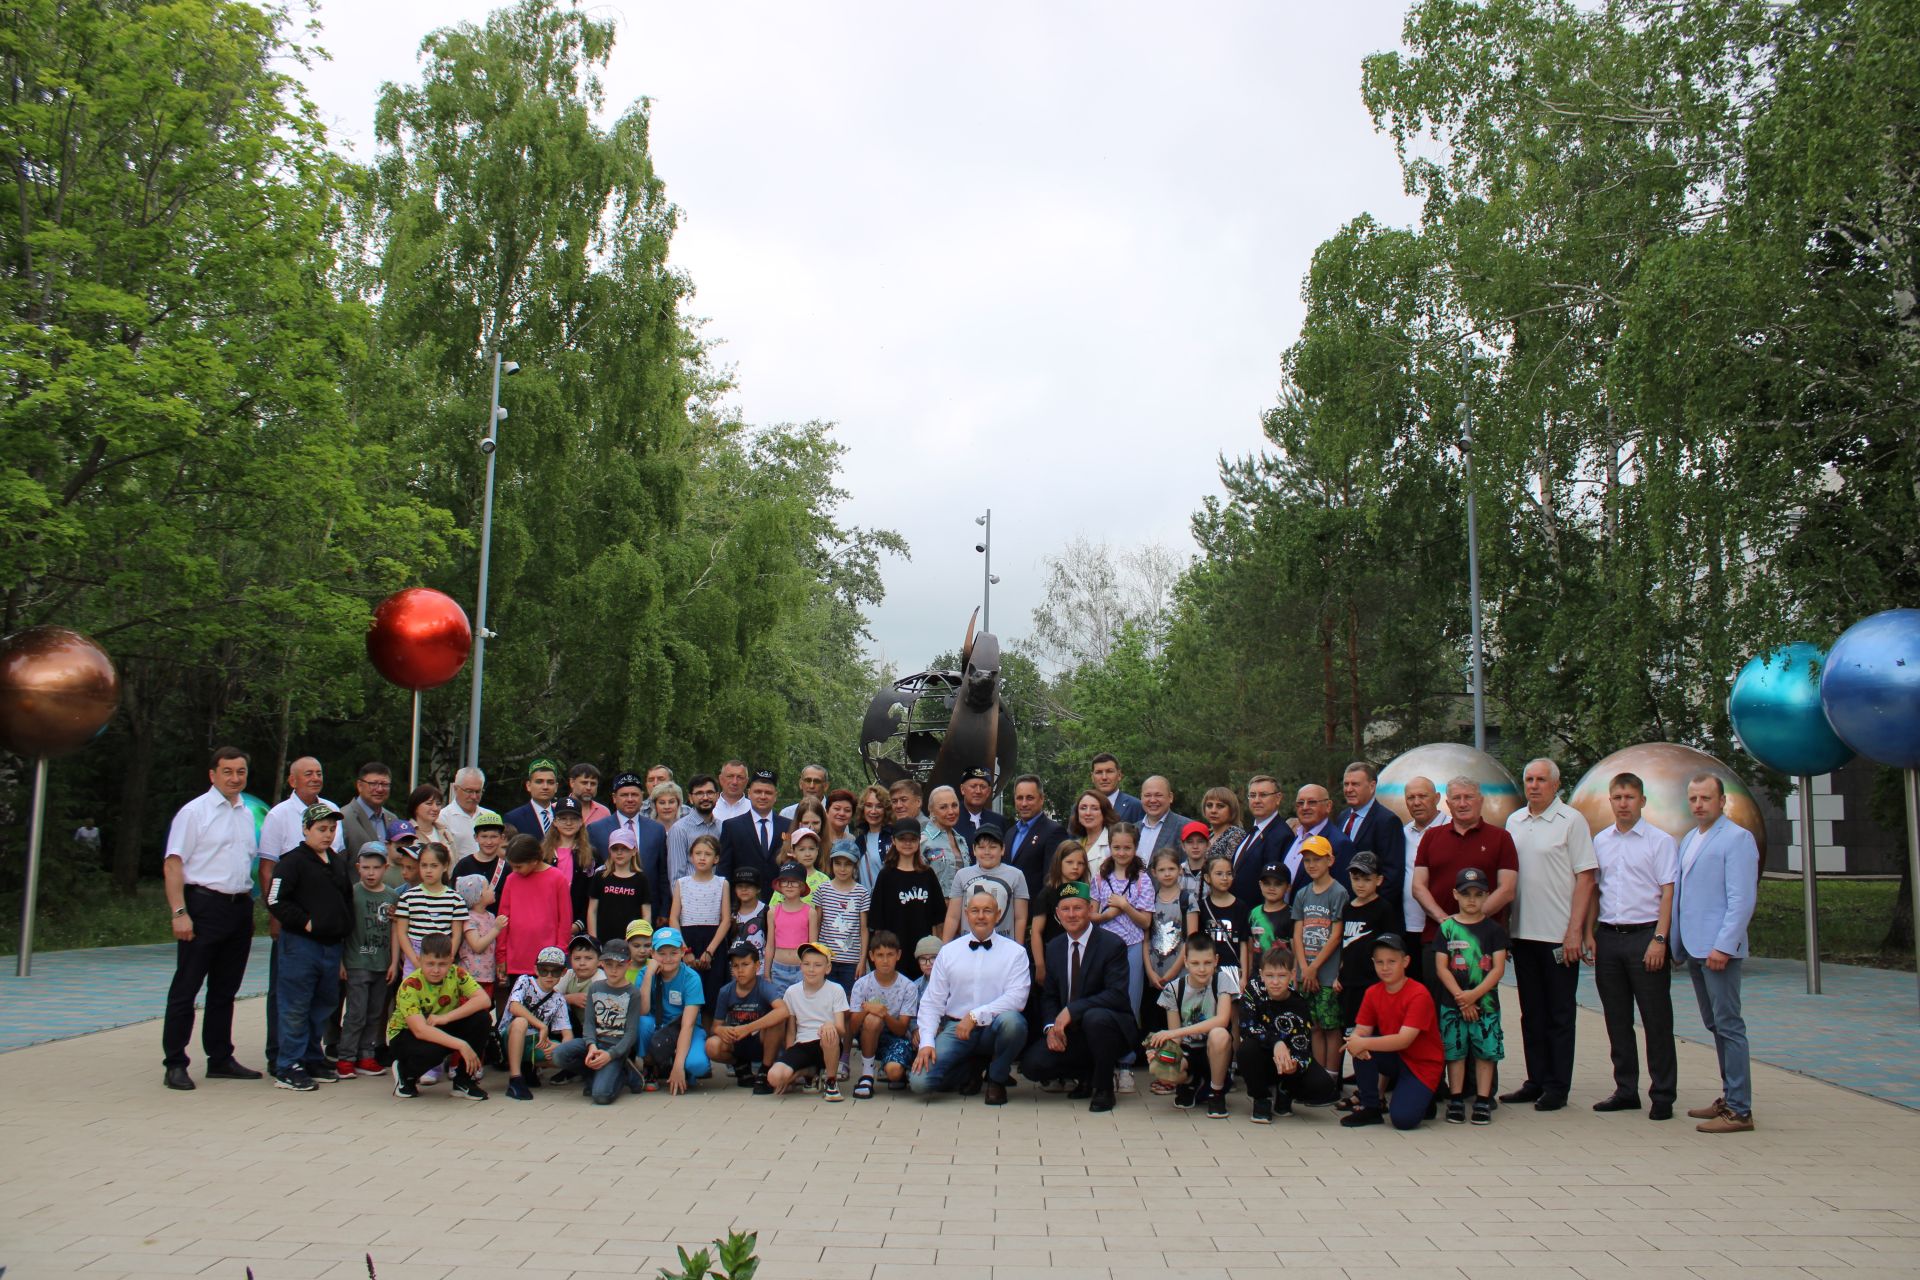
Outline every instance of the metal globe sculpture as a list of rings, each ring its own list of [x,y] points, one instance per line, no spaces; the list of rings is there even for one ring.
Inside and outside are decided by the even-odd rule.
[[[859,750],[869,777],[884,786],[909,777],[929,787],[958,784],[968,768],[983,768],[993,775],[995,788],[1015,772],[1017,733],[1011,716],[1001,701],[1000,656],[997,638],[989,633],[976,634],[970,620],[961,657],[962,671],[924,671],[901,679],[875,693],[863,718]]]
[[[1811,777],[1829,773],[1850,761],[1856,753],[1832,730],[1821,702],[1821,672],[1827,657],[1817,645],[1796,642],[1752,658],[1737,675],[1729,696],[1727,712],[1740,747],[1764,766],[1794,777]]]
[[[1753,833],[1764,863],[1767,846],[1766,824],[1752,792],[1730,767],[1707,752],[1679,744],[1646,742],[1617,751],[1601,759],[1579,780],[1569,798],[1570,805],[1584,815],[1595,833],[1614,821],[1607,797],[1612,777],[1625,771],[1636,775],[1643,781],[1647,802],[1642,817],[1678,840],[1696,825],[1687,806],[1686,795],[1689,779],[1704,772],[1720,777],[1727,795],[1726,816]]]
[[[92,639],[64,627],[42,626],[22,630],[0,641],[0,745],[26,757],[53,757],[74,751],[98,736],[118,709],[121,691],[118,674],[106,652]]]
[[[389,596],[375,608],[366,637],[367,654],[375,669],[391,683],[417,692],[447,683],[459,673],[472,650],[473,632],[464,608],[445,594],[428,588],[409,588]]]
[[[1920,609],[1895,609],[1872,615],[1849,628],[1832,647],[1820,683],[1820,699],[1827,718],[1838,738],[1861,755],[1885,765],[1903,769],[1920,769]]]
[[[1470,776],[1480,783],[1483,797],[1483,820],[1499,826],[1522,804],[1520,788],[1511,774],[1492,755],[1458,743],[1436,743],[1419,746],[1393,759],[1379,772],[1377,798],[1404,821],[1411,821],[1404,799],[1405,786],[1413,777],[1424,776],[1443,794],[1448,781],[1455,776]],[[1440,812],[1443,819],[1447,815],[1443,804]]]

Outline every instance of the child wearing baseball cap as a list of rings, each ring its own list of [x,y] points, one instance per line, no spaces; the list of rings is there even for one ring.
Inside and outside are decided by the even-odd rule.
[[[587,1074],[590,1078],[586,1089],[596,1105],[609,1105],[616,1099],[623,1083],[638,1090],[642,1079],[630,1059],[644,1026],[636,1007],[634,987],[627,980],[628,951],[624,940],[611,939],[601,947],[599,956],[604,974],[588,988],[585,1015],[585,1032],[580,1039],[566,1041],[554,1050],[554,1064],[570,1072]]]
[[[1412,953],[1408,940],[1396,932],[1376,934],[1371,947],[1377,982],[1365,992],[1358,1016],[1358,1025],[1342,1047],[1354,1060],[1359,1105],[1339,1122],[1345,1128],[1382,1124],[1389,1116],[1382,1092],[1390,1093],[1390,1118],[1396,1130],[1414,1129],[1427,1117],[1444,1070],[1444,1056],[1433,998],[1424,984],[1408,980]]]
[[[780,995],[761,975],[761,955],[751,942],[740,940],[730,945],[728,958],[732,981],[720,989],[708,1025],[707,1053],[710,1061],[733,1065],[738,1087],[753,1087],[771,1068],[781,1043],[778,1034],[761,1034],[760,1027],[777,1025],[761,1021],[776,1008]]]
[[[708,1076],[712,1072],[699,1022],[706,1002],[702,978],[684,959],[688,945],[679,928],[657,928],[652,935],[653,954],[641,976],[637,1009],[641,1043],[648,1071],[655,1080],[665,1078],[670,1094],[686,1093],[692,1080]]]
[[[818,942],[808,942],[799,947],[802,977],[781,995],[782,1013],[792,1023],[788,1043],[768,1073],[766,1092],[783,1095],[800,1074],[824,1076],[823,1097],[834,1104],[843,1100],[838,1084],[838,1069],[845,1039],[848,1002],[845,990],[827,980],[833,961],[831,952]]]
[[[1488,875],[1480,867],[1463,867],[1455,878],[1456,913],[1439,923],[1435,977],[1449,999],[1440,1003],[1438,1022],[1447,1065],[1449,1097],[1445,1119],[1450,1123],[1466,1122],[1464,1091],[1467,1062],[1471,1058],[1476,1072],[1472,1124],[1484,1125],[1492,1123],[1494,1066],[1505,1057],[1497,987],[1505,971],[1510,942],[1504,926],[1484,914],[1491,887]]]
[[[555,1046],[574,1039],[565,999],[559,985],[568,972],[568,955],[559,948],[549,946],[538,952],[535,974],[517,977],[506,1004],[506,1021],[502,1028],[509,1074],[506,1097],[520,1101],[531,1100],[531,1087],[538,1087],[537,1065],[553,1061]]]

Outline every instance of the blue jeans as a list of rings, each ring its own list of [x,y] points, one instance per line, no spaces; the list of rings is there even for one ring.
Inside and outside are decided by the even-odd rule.
[[[782,997],[793,984],[802,981],[802,973],[799,965],[787,965],[774,960],[769,967],[770,976],[769,981],[776,994]]]
[[[651,1015],[642,1015],[638,1021],[638,1049],[658,1078],[672,1069],[672,1058],[678,1044],[667,1045],[661,1054],[651,1052],[658,1021]],[[705,1030],[696,1023],[690,1041],[685,1064],[686,1075],[691,1079],[705,1078],[711,1074],[711,1064],[707,1054],[705,1044],[707,1037]]]
[[[340,993],[339,976],[343,948],[340,943],[324,944],[290,930],[283,930],[275,948],[280,958],[277,1009],[279,1028],[277,1069],[284,1071],[295,1065],[318,1063],[323,1053],[323,1044]]]
[[[912,1072],[909,1077],[910,1089],[920,1095],[953,1089],[977,1062],[987,1058],[986,1074],[987,1080],[1004,1085],[1010,1080],[1012,1068],[1025,1046],[1027,1035],[1026,1019],[1018,1012],[1005,1012],[998,1015],[988,1027],[977,1027],[965,1041],[957,1035],[958,1020],[943,1019],[935,1041],[935,1062],[924,1072]]]
[[[1405,1130],[1416,1128],[1425,1117],[1426,1110],[1434,1098],[1434,1091],[1414,1075],[1397,1052],[1373,1051],[1368,1058],[1354,1061],[1354,1071],[1361,1105],[1373,1110],[1381,1109],[1381,1086],[1392,1090],[1388,1114],[1394,1129]]]
[[[1720,973],[1709,970],[1702,960],[1689,958],[1688,967],[1703,1023],[1713,1038],[1723,1084],[1722,1093],[1727,1108],[1744,1117],[1752,1113],[1752,1100],[1748,1037],[1741,1006],[1741,959],[1731,959]]]
[[[597,1068],[587,1068],[585,1059],[594,1042],[583,1037],[557,1044],[554,1050],[554,1064],[560,1068],[591,1075],[590,1089],[594,1102],[599,1105],[609,1105],[618,1095],[623,1085],[639,1083],[638,1073],[625,1058],[611,1059]]]

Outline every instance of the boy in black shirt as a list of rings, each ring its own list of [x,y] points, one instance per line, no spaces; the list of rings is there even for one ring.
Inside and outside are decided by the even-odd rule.
[[[741,940],[731,944],[728,953],[732,981],[718,990],[708,1028],[707,1054],[712,1063],[733,1064],[737,1087],[752,1088],[770,1069],[782,1043],[781,1036],[742,1032],[743,1028],[759,1020],[772,1010],[780,995],[759,975],[761,954],[752,942]]]
[[[304,810],[302,843],[277,861],[267,896],[267,906],[281,926],[278,1003],[280,1060],[273,1065],[276,1086],[296,1091],[313,1091],[318,1083],[337,1080],[336,1068],[324,1059],[323,1040],[339,1000],[343,945],[355,928],[351,880],[345,858],[331,851],[339,816],[328,806],[316,803]]]
[[[1291,1115],[1294,1100],[1321,1107],[1333,1101],[1339,1090],[1338,1080],[1312,1057],[1313,1023],[1309,1003],[1292,989],[1293,957],[1289,945],[1277,944],[1261,954],[1259,972],[1239,997],[1242,1040],[1239,1061],[1252,1103],[1252,1122],[1269,1125],[1275,1115]]]
[[[1379,895],[1383,880],[1376,855],[1371,850],[1361,850],[1354,855],[1349,867],[1352,895],[1342,914],[1341,957],[1334,989],[1339,996],[1343,1023],[1349,1036],[1356,1023],[1358,1011],[1366,989],[1378,981],[1372,962],[1372,939],[1376,934],[1401,931],[1395,906]]]

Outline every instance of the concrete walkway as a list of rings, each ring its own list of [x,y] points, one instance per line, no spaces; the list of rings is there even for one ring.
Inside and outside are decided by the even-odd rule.
[[[950,1280],[1267,1280],[1284,1270],[1317,1278],[1759,1280],[1915,1276],[1920,1247],[1920,1114],[1771,1067],[1756,1068],[1757,1133],[1715,1138],[1637,1114],[1595,1116],[1586,1106],[1609,1089],[1599,1017],[1582,1012],[1575,1106],[1553,1115],[1502,1107],[1492,1127],[1339,1130],[1332,1110],[1306,1110],[1269,1128],[1250,1125],[1242,1093],[1221,1121],[1140,1094],[1104,1117],[1022,1085],[1003,1109],[949,1096],[928,1103],[902,1094],[831,1106],[814,1095],[767,1100],[717,1081],[688,1097],[630,1096],[598,1109],[566,1089],[546,1089],[531,1103],[453,1101],[443,1085],[402,1104],[382,1078],[339,1083],[307,1096],[256,1083],[204,1082],[189,1095],[163,1090],[153,1023],[0,1054],[6,1160],[0,1163],[0,1259],[8,1278],[189,1275],[364,1280],[370,1252],[381,1280],[547,1280],[646,1275],[733,1226],[759,1232],[764,1280],[889,1280],[918,1272]],[[1679,1045],[1683,1106],[1716,1092],[1710,1049]],[[262,1001],[241,1004],[236,1041],[260,1044]]]
[[[0,1006],[7,1014],[0,1022],[0,1053],[39,1043],[92,1033],[158,1017],[163,1008],[175,965],[176,945],[162,944],[35,953],[32,977],[18,978],[13,957],[6,957],[0,980]],[[265,995],[269,960],[268,938],[258,935],[240,992],[243,997]],[[250,1057],[242,1050],[241,1061],[260,1068],[258,1049]],[[159,1052],[156,1028],[155,1061]]]

